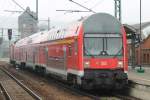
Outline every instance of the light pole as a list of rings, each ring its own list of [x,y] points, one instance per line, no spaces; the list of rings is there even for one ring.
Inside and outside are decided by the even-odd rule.
[[[142,32],[141,22],[142,20],[142,10],[141,6],[142,8],[141,1],[141,0],[140,1],[140,32],[139,37],[140,41],[139,45],[140,43],[139,48],[139,55],[140,61],[139,59],[140,63],[139,61],[140,66],[139,64],[140,69],[137,70],[137,72],[142,73],[146,72],[144,71],[146,70],[142,69],[142,57],[143,59],[142,54],[141,46],[142,44],[141,38]]]
[[[36,0],[36,19],[38,22],[38,0]]]
[[[141,68],[142,59],[141,61],[142,54],[141,51],[141,33],[142,35],[141,26],[141,16],[142,18],[141,13],[141,0],[140,1],[140,70]]]
[[[122,18],[121,20],[121,0],[114,0],[115,2],[115,10],[114,14],[115,12],[115,16],[121,23]]]

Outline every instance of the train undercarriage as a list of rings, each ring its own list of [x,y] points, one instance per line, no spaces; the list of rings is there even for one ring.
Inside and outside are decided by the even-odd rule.
[[[128,78],[126,73],[124,73],[124,71],[120,69],[112,70],[107,69],[103,70],[88,70],[90,69],[86,70],[85,69],[84,76],[82,79],[82,83],[83,81],[82,86],[83,84],[84,88],[91,89],[95,89],[93,88],[97,89],[101,88],[108,89],[114,89],[116,90],[124,88],[128,82]]]
[[[112,89],[117,90],[122,89],[128,84],[128,80],[127,73],[124,73],[123,69],[117,69],[113,70],[107,69],[103,69],[99,70],[95,69],[96,70],[92,69],[85,69],[84,72],[84,76],[80,78],[81,80],[80,84],[78,84],[78,76],[73,74],[69,74],[67,75],[68,79],[67,77],[67,82],[70,83],[75,86],[75,85],[83,88],[86,89],[90,90],[91,89]],[[35,66],[34,71],[41,74],[42,75],[46,74],[46,68],[44,67]],[[25,63],[20,63],[20,68],[24,69],[26,67]],[[14,65],[14,66],[19,65],[14,61],[10,61],[10,63]],[[53,76],[56,77],[56,75]]]

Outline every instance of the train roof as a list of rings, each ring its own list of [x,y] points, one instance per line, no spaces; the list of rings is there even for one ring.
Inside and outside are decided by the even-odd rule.
[[[49,31],[44,31],[36,33],[30,36],[26,37],[22,39],[15,43],[17,44],[15,44],[17,47],[30,44],[35,44],[44,42],[49,41],[55,40],[57,39],[61,39],[74,36],[76,36],[79,34],[75,31],[79,28],[80,22],[76,22],[78,23],[75,23],[71,25],[66,28],[58,29],[53,29]]]
[[[119,20],[117,19],[113,16],[109,14],[105,13],[96,13],[98,14],[94,14],[86,18],[83,22],[84,33],[100,33],[98,34],[103,33],[116,33],[114,34],[118,33],[122,33],[121,30],[121,26],[122,26]]]
[[[36,33],[30,36],[26,37],[22,39],[17,42],[16,41],[16,46],[20,46],[25,45],[39,43],[43,42],[48,41],[59,39],[62,39],[67,37],[76,36],[78,35],[78,32],[77,32],[80,27],[80,25],[83,25],[83,29],[85,34],[88,33],[107,33],[105,34],[110,33],[121,33],[121,24],[116,18],[111,15],[104,13],[97,13],[95,14],[94,14],[88,17],[86,17],[73,23],[67,27],[60,29],[53,29],[49,31],[44,31]]]

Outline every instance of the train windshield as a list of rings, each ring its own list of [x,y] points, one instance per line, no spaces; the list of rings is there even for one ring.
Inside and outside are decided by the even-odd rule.
[[[122,37],[84,37],[84,55],[87,56],[106,56],[104,57],[109,56],[120,56],[124,55],[122,53],[123,48],[122,47]]]
[[[89,17],[85,20],[83,21],[84,37],[84,55],[86,56],[90,56],[99,57],[97,56],[104,57],[110,56],[115,57],[120,57],[124,54],[122,54],[123,46],[122,40],[123,32],[121,31],[122,27],[121,23],[114,17],[111,15],[104,13],[98,13]]]

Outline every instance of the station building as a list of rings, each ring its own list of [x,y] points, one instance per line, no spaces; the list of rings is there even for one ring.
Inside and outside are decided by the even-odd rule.
[[[36,13],[32,11],[31,11],[29,7],[27,7],[25,11],[18,17],[18,31],[19,31],[21,35],[21,39],[22,38],[32,35],[32,34],[37,32],[38,30],[38,24],[37,26],[38,22],[36,19],[37,17],[36,18]]]
[[[145,66],[150,66],[150,22],[145,22],[141,24],[141,35],[140,32],[140,24],[130,25],[125,24],[124,26],[127,33],[127,34],[131,34],[129,35],[132,37],[128,38],[128,51],[129,65],[136,66],[140,65]]]

